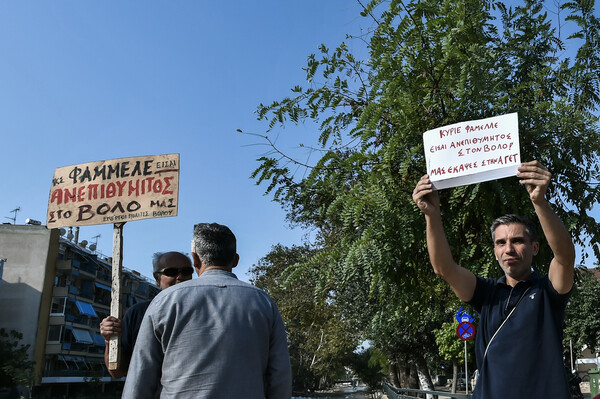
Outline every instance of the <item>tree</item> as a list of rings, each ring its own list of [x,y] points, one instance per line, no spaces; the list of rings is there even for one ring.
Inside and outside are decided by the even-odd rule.
[[[424,354],[433,356],[431,325],[442,326],[442,309],[455,307],[455,298],[432,272],[426,253],[424,221],[411,200],[412,189],[425,170],[422,132],[452,123],[518,112],[522,160],[539,159],[554,175],[548,196],[578,243],[590,243],[595,254],[600,257],[600,224],[587,213],[600,200],[599,179],[600,150],[598,116],[600,77],[600,23],[594,12],[594,0],[576,0],[555,8],[561,29],[554,28],[541,0],[526,0],[515,7],[484,0],[386,1],[387,9],[380,11],[381,1],[375,0],[364,6],[363,16],[373,20],[375,27],[367,39],[369,57],[358,61],[344,42],[333,50],[321,45],[319,55],[310,55],[306,68],[308,87],[295,86],[290,97],[259,107],[256,114],[269,125],[264,138],[273,145],[273,152],[260,158],[260,165],[252,175],[286,210],[290,221],[315,230],[317,254],[295,265],[291,279],[307,270],[317,275],[316,297],[334,296],[344,317],[357,318],[357,324],[390,359],[409,356],[416,366]],[[478,274],[491,277],[499,275],[486,226],[502,213],[520,213],[536,220],[526,191],[512,178],[442,190],[444,224],[456,262]],[[276,146],[274,139],[289,123],[315,127],[319,134],[317,142],[303,146],[313,153],[323,154],[312,165],[296,161]],[[552,254],[543,244],[534,269],[546,272]],[[573,40],[560,36],[567,22],[574,29]],[[565,53],[567,40],[569,48],[576,50],[572,58]],[[359,306],[363,307],[362,314],[355,314]],[[429,332],[416,336],[421,329]]]
[[[285,324],[288,337],[293,375],[293,386],[295,390],[322,389],[332,385],[335,380],[345,373],[344,367],[358,343],[358,335],[350,320],[342,318],[334,298],[314,298],[317,270],[309,271],[290,276],[289,267],[316,253],[306,245],[288,248],[276,244],[269,253],[250,269],[252,283],[267,292],[277,304]]]
[[[435,331],[435,336],[438,349],[441,356],[452,363],[453,367],[452,388],[451,392],[455,393],[457,388],[458,368],[460,364],[464,365],[465,356],[464,353],[465,344],[457,336],[458,321],[454,320],[453,322],[444,322],[441,327]],[[474,368],[474,363],[470,363],[469,368]],[[473,354],[469,353],[469,358],[474,359]],[[473,352],[472,344],[467,346],[471,346],[470,352]]]
[[[353,354],[351,358],[350,366],[360,380],[366,384],[372,391],[380,390],[382,386],[382,382],[386,372],[386,366],[387,360],[384,354],[374,348],[370,347],[366,349]]]
[[[566,314],[565,341],[565,347],[567,347],[570,339],[577,354],[585,345],[593,351],[600,348],[600,280],[592,271],[585,269],[579,269],[579,278],[576,284],[568,305]]]
[[[31,345],[24,345],[19,342],[23,339],[23,334],[14,330],[7,332],[4,328],[0,328],[0,387],[15,387],[21,385],[29,387],[33,377],[33,368],[34,362],[29,360],[27,352]]]

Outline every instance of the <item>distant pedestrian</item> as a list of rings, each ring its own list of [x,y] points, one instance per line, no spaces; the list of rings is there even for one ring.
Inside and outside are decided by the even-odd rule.
[[[192,259],[199,278],[178,285],[160,293],[152,302],[145,314],[134,351],[122,398],[151,398],[160,381],[162,385],[161,398],[260,399],[291,399],[291,371],[285,329],[276,305],[265,292],[247,283],[239,281],[231,271],[240,262],[236,249],[236,238],[228,227],[217,224],[200,223],[195,226],[192,244]]]
[[[471,304],[481,315],[476,342],[476,360],[480,375],[473,395],[474,399],[571,399],[567,376],[564,369],[562,353],[563,326],[566,306],[573,283],[575,254],[574,246],[568,231],[544,198],[552,174],[536,160],[520,165],[517,176],[526,189],[553,254],[547,275],[540,276],[532,270],[532,261],[539,248],[535,225],[520,216],[508,215],[498,218],[492,225],[491,230],[495,256],[505,275],[498,280],[476,277],[471,271],[456,264],[452,256],[443,227],[438,193],[433,188],[428,176],[423,176],[413,191],[413,200],[425,215],[427,226],[427,246],[434,271],[448,283],[458,298]]]

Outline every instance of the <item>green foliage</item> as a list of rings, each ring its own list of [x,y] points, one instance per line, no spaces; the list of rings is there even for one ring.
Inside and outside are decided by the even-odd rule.
[[[367,5],[362,14],[377,23],[369,38],[369,58],[359,61],[344,42],[333,50],[323,46],[307,59],[306,73],[307,89],[297,85],[288,98],[258,107],[257,116],[267,124],[266,140],[290,124],[316,126],[319,139],[304,148],[318,149],[323,155],[311,164],[299,162],[277,150],[275,156],[264,156],[252,177],[286,209],[289,220],[314,230],[319,250],[289,269],[289,284],[310,274],[315,301],[333,300],[341,318],[351,319],[359,329],[392,359],[400,355],[436,357],[434,331],[450,319],[448,309],[456,308],[456,298],[431,270],[425,245],[425,221],[410,198],[416,181],[426,172],[421,133],[438,126],[515,112],[519,114],[521,156],[524,161],[539,159],[554,175],[547,196],[579,244],[589,244],[600,258],[600,224],[587,213],[600,202],[599,173],[600,150],[598,117],[600,74],[600,26],[592,0],[573,1],[562,5],[560,25],[569,24],[576,42],[559,35],[540,0],[526,0],[514,7],[486,0],[422,0],[385,2],[387,9],[380,11],[383,2],[376,0]],[[487,227],[499,214],[519,213],[536,220],[529,196],[514,177],[441,191],[445,228],[456,262],[480,275],[494,277],[501,273],[494,259]],[[545,273],[552,255],[548,246],[543,244],[534,268]],[[566,59],[567,41],[576,56]]]
[[[565,342],[567,348],[569,340],[571,340],[576,351],[581,350],[584,344],[593,351],[600,349],[600,279],[594,276],[593,272],[586,269],[579,269],[580,280],[576,284],[569,302],[566,313]]]
[[[354,354],[351,356],[350,365],[351,368],[359,379],[363,382],[372,390],[377,390],[381,389],[383,380],[387,372],[387,360],[385,355],[380,351],[371,347],[367,349]]]
[[[251,282],[268,293],[276,302],[286,326],[293,372],[293,386],[295,390],[320,389],[327,387],[345,373],[344,367],[358,342],[358,336],[351,320],[343,317],[337,304],[335,298],[315,297],[315,289],[317,270],[295,270],[295,266],[316,252],[307,246],[294,246],[290,248],[277,245],[251,269]],[[289,276],[295,271],[294,278]]]
[[[455,319],[453,322],[444,322],[441,327],[435,331],[435,338],[440,355],[446,360],[455,360],[459,363],[464,363],[464,343],[456,336],[456,328],[458,327],[458,323]]]
[[[28,360],[27,352],[30,346],[19,344],[23,337],[22,333],[14,330],[7,332],[4,328],[0,328],[0,386],[5,387],[11,387],[19,385],[24,385],[29,386],[32,379],[34,361]]]

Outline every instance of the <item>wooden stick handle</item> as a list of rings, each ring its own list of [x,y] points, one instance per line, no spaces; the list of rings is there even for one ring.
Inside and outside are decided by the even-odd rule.
[[[123,227],[125,223],[115,223],[113,230],[113,247],[112,270],[112,280],[111,301],[110,312],[111,316],[115,317],[122,321],[121,300],[121,286],[122,264],[123,254],[122,256],[123,242]],[[111,337],[109,344],[109,370],[116,370],[119,368],[120,358],[120,337]]]

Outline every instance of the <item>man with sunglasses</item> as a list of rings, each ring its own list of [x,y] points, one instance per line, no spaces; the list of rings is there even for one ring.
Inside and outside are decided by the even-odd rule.
[[[194,238],[192,242],[192,257],[198,278],[160,293],[153,301],[145,314],[132,359],[122,398],[151,398],[161,383],[160,398],[194,399],[199,398],[290,399],[292,391],[292,381],[286,334],[283,322],[275,303],[265,292],[252,285],[238,280],[232,270],[239,263],[239,256],[236,252],[236,238],[228,227],[214,223],[202,223],[194,226]]]
[[[151,301],[144,301],[130,307],[125,314],[122,321],[112,316],[103,319],[100,325],[100,332],[106,341],[106,345],[104,357],[105,364],[110,374],[114,378],[121,378],[127,375],[129,365],[133,350],[144,314],[149,306]],[[182,282],[192,279],[193,269],[190,258],[186,255],[179,252],[160,252],[153,255],[153,273],[157,285],[163,290]],[[109,344],[110,336],[121,336],[121,354],[119,366],[116,370],[109,370]]]

